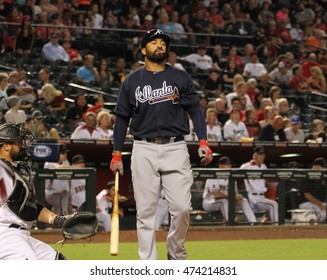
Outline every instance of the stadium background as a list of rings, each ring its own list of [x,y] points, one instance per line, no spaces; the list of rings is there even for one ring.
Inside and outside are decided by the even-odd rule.
[[[10,71],[20,66],[26,67],[30,79],[36,78],[40,67],[50,67],[52,77],[56,77],[58,82],[62,87],[65,94],[67,103],[71,104],[75,94],[81,91],[86,93],[89,101],[99,93],[106,96],[106,109],[112,110],[115,102],[118,89],[114,87],[106,88],[95,86],[89,87],[85,85],[78,85],[74,83],[73,75],[76,68],[81,65],[68,63],[50,63],[41,59],[40,54],[42,45],[48,41],[37,40],[32,54],[28,56],[21,56],[15,55],[8,49],[0,54],[0,66],[3,71]],[[309,169],[314,158],[318,156],[323,156],[327,154],[325,144],[266,144],[267,150],[267,167],[286,167],[289,161],[295,159],[300,161],[301,167]],[[75,38],[73,46],[79,48],[82,54],[93,52],[98,60],[103,57],[116,58],[125,54],[125,43],[120,40],[121,34],[128,31],[114,28],[109,30],[97,30],[96,36],[89,37],[84,34]],[[58,142],[67,144],[72,154],[82,153],[88,162],[88,166],[97,167],[97,191],[101,190],[107,181],[113,179],[113,175],[109,172],[108,165],[112,149],[112,145],[97,145],[100,143],[77,144],[69,140],[59,140]],[[295,238],[310,238],[316,235],[325,238],[325,226],[306,227],[274,228],[269,227],[265,228],[254,227],[251,231],[241,229],[237,231],[224,227],[220,227],[216,238],[232,237],[239,238],[251,238],[255,236],[262,238],[286,237],[288,233]],[[228,49],[230,45],[235,44],[241,53],[246,43],[257,43],[257,34],[239,35],[230,33],[223,34],[214,34],[192,33],[200,40],[190,44],[172,44],[172,49],[179,55],[190,53],[196,50],[198,44],[209,38],[212,43],[222,43],[224,50]],[[309,131],[311,121],[316,117],[326,118],[325,112],[318,107],[325,103],[325,97],[304,95],[300,97],[289,91],[283,91],[283,95],[292,102],[304,104],[301,117],[305,128]],[[215,154],[215,159],[222,155],[230,156],[235,166],[238,166],[251,158],[253,145],[249,143],[236,143],[232,145],[225,143],[213,143],[212,147]],[[131,195],[130,175],[127,168],[127,172],[121,181],[121,193],[127,196]],[[194,231],[194,240],[200,236],[209,239],[216,236],[210,228],[203,231]],[[189,147],[193,166],[198,167],[198,160],[196,156],[196,144],[190,142]],[[199,79],[203,78],[206,74],[195,70],[191,65],[184,63],[187,69],[194,78]],[[125,168],[128,167],[130,147],[127,143],[124,159]],[[60,120],[51,118],[48,125],[60,128]],[[127,231],[122,240],[131,236],[135,237],[135,233]],[[290,45],[288,50],[296,52],[296,45]],[[208,51],[212,51],[213,45],[208,45]],[[9,27],[16,25],[7,23]],[[62,136],[67,132],[62,130]],[[53,234],[47,233],[48,238]],[[95,239],[103,237],[98,235]],[[216,167],[214,162],[211,167]]]

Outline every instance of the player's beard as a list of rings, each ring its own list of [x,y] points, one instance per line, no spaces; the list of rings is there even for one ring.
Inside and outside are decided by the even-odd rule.
[[[20,149],[19,151],[13,150],[10,151],[10,156],[13,161],[23,161],[27,159],[27,157],[26,150],[24,149]]]
[[[161,63],[167,59],[168,55],[167,51],[166,51],[163,53],[157,53],[158,50],[154,51],[155,52],[151,52],[147,50],[146,51],[146,58],[151,62],[160,64]]]

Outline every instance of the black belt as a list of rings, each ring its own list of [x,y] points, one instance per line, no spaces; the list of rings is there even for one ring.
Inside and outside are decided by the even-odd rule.
[[[184,141],[184,136],[178,136],[176,137],[162,137],[150,138],[146,138],[134,137],[134,140],[141,141],[143,141],[158,144],[164,144],[177,142]]]
[[[9,228],[14,228],[23,230],[27,230],[27,229],[23,227],[16,224],[11,224],[10,223]]]
[[[265,194],[263,193],[250,193],[253,195],[259,195],[260,196]]]

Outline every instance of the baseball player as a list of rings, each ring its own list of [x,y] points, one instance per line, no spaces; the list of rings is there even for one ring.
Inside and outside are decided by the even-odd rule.
[[[52,211],[58,214],[64,215],[68,214],[68,210],[69,188],[69,180],[45,179],[45,198],[47,202],[53,206]],[[68,151],[64,145],[60,145],[59,158],[58,162],[44,162],[44,169],[62,168],[66,168],[70,166],[70,164],[67,158],[67,153]]]
[[[145,60],[145,65],[139,68],[128,75],[121,86],[115,110],[116,116],[116,122],[114,130],[114,149],[110,167],[113,172],[123,173],[122,157],[121,153],[130,119],[131,123],[129,132],[134,136],[133,149],[131,161],[132,178],[137,210],[137,233],[140,259],[157,259],[157,252],[155,244],[155,215],[162,188],[168,203],[171,220],[167,241],[168,259],[185,259],[187,255],[184,245],[189,226],[191,207],[191,195],[190,190],[193,179],[187,146],[184,136],[190,133],[187,112],[191,117],[199,142],[199,154],[202,158],[202,164],[207,164],[212,161],[212,153],[206,140],[206,125],[203,111],[200,105],[197,91],[189,74],[165,64],[171,38],[158,28],[147,31],[141,42],[141,52]]]
[[[300,189],[303,196],[303,202],[299,206],[300,209],[305,209],[312,210],[316,213],[318,221],[321,223],[326,223],[326,179],[310,179],[303,181],[303,185]],[[324,157],[319,157],[314,160],[312,166],[312,170],[326,170],[326,161]]]
[[[229,179],[207,179],[206,181],[205,188],[203,194],[203,209],[210,212],[217,211],[221,211],[225,221],[228,221],[228,193]],[[236,202],[236,207],[242,209],[246,217],[251,224],[253,224],[256,222],[256,218],[249,204],[248,200],[238,193],[236,184],[235,186],[236,196],[235,198]],[[224,156],[219,159],[218,166],[221,169],[229,169],[232,167],[230,158]]]
[[[86,199],[86,179],[72,179],[70,188],[71,187],[70,191],[71,199],[70,204],[71,202],[72,211],[75,212],[79,210],[84,210],[79,208],[82,206]],[[85,161],[83,156],[79,154],[72,157],[72,168],[85,168]]]
[[[36,220],[42,222],[59,226],[63,225],[65,217],[53,213],[35,200],[35,192],[30,167],[25,163],[31,154],[31,146],[33,139],[32,133],[28,130],[12,124],[4,124],[0,126],[0,228],[0,260],[62,260],[67,259],[61,254],[48,245],[32,237],[29,230]]]
[[[265,185],[265,179],[245,179],[244,181],[250,203],[253,208],[256,204],[259,209],[268,210],[270,218],[270,222],[274,224],[278,223],[278,203],[273,200],[265,198],[265,193],[267,189]],[[264,163],[266,152],[264,146],[258,146],[254,148],[253,159],[250,161],[241,165],[240,169],[246,169],[263,170],[268,169]]]
[[[100,193],[96,196],[97,206],[97,211],[96,215],[98,220],[99,226],[99,227],[105,231],[110,231],[111,229],[111,214],[113,206],[114,197],[115,189],[114,191],[115,181],[111,181],[107,183],[106,188],[99,192]],[[124,196],[119,195],[119,202],[124,202],[128,199]],[[119,215],[122,216],[124,214],[122,209],[119,209]]]

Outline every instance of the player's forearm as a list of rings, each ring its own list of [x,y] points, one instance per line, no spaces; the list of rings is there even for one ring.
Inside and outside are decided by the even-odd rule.
[[[117,152],[122,151],[124,143],[126,136],[129,120],[129,118],[125,118],[118,115],[117,114],[114,130],[114,152]]]
[[[195,106],[197,107],[192,107],[188,108],[188,112],[192,120],[194,127],[194,129],[199,140],[200,139],[207,139],[206,122],[205,123],[204,113],[201,107],[199,106]]]
[[[54,218],[58,215],[54,213],[45,207],[44,206],[40,213],[38,217],[38,221],[41,222],[49,224],[53,224]]]

